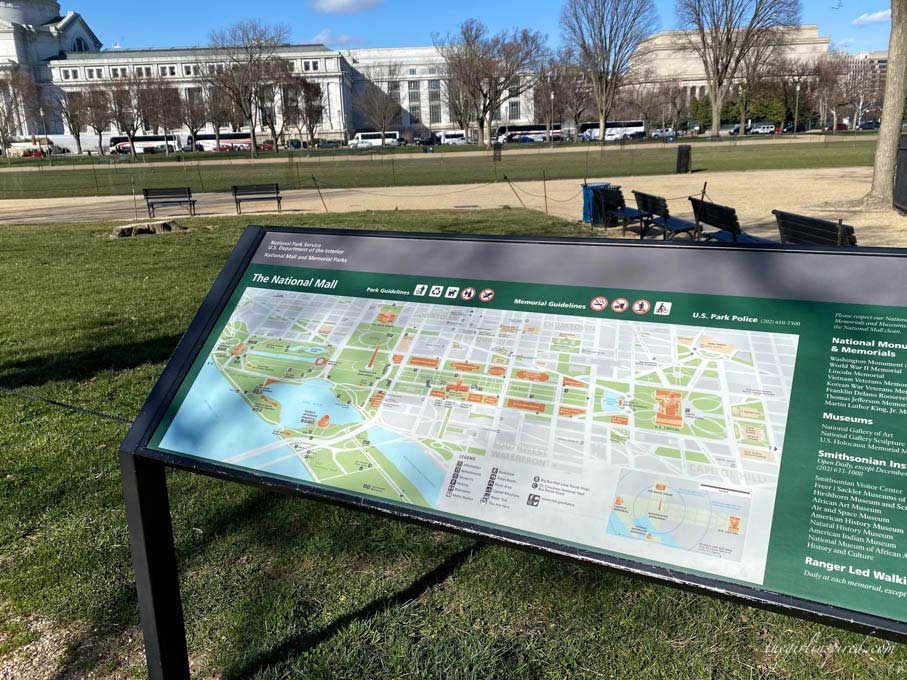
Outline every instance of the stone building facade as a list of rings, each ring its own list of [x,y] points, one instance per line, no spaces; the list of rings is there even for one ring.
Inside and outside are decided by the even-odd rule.
[[[41,87],[69,90],[108,83],[131,74],[160,77],[187,95],[188,90],[203,88],[206,71],[224,63],[223,57],[211,48],[102,49],[102,44],[78,12],[61,13],[57,0],[0,0],[0,68],[27,67]],[[318,135],[323,138],[348,139],[357,131],[370,128],[358,105],[364,88],[375,87],[400,94],[401,113],[397,128],[417,134],[430,130],[446,130],[454,126],[444,99],[443,59],[434,47],[379,48],[334,50],[320,44],[283,45],[277,52],[295,72],[320,83],[325,96],[325,111]],[[682,31],[665,31],[652,36],[644,42],[634,63],[634,72],[647,83],[678,82],[688,89],[690,98],[705,95],[704,70],[696,54],[687,48]],[[805,60],[816,59],[827,52],[830,39],[819,35],[817,26],[800,26],[790,33],[784,48],[790,57]],[[41,134],[44,125],[54,142],[72,147],[72,137],[60,116],[49,110],[41,122],[24,120],[19,133],[24,136]],[[506,101],[499,112],[498,124],[521,124],[535,122],[531,90]]]

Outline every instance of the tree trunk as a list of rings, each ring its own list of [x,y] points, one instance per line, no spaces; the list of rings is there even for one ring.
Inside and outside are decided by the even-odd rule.
[[[487,114],[486,144],[490,149],[492,142],[492,138],[493,132],[492,128],[493,120],[493,113],[490,109]]]
[[[98,147],[99,155],[103,156],[104,155],[103,148],[103,141],[102,139],[103,135],[103,131],[98,131]]]
[[[885,87],[884,101],[880,127],[876,150],[872,186],[867,198],[875,202],[891,206],[893,201],[895,171],[898,145],[901,133],[907,87],[907,0],[892,0],[891,5],[892,15],[891,31],[888,56],[888,66]]]
[[[257,154],[257,139],[255,129],[255,125],[253,122],[250,126],[250,136],[251,142],[250,157],[255,158]]]
[[[606,126],[606,122],[607,116],[605,112],[603,107],[600,107],[599,114],[599,145],[605,145]]]
[[[739,137],[745,136],[746,130],[747,99],[745,95],[745,89],[741,86],[739,99],[740,113],[740,125],[738,133]]]
[[[73,137],[76,144],[77,150],[76,149],[77,154],[81,155],[82,153],[82,147],[81,142],[80,135],[76,134]]]
[[[709,93],[711,106],[712,122],[712,136],[716,138],[720,137],[721,115],[721,111],[723,104],[723,97],[721,92],[716,88],[710,88]]]
[[[219,124],[214,124],[215,130],[215,151],[219,151],[221,146],[220,139],[220,128]]]

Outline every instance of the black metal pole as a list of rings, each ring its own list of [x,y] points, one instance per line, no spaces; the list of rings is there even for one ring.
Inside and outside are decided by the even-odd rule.
[[[120,452],[121,476],[126,508],[148,672],[149,680],[189,680],[190,676],[184,623],[164,466],[159,462]]]

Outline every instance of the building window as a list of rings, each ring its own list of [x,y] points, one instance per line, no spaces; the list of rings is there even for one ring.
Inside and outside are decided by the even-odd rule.
[[[63,69],[63,77],[65,81],[70,79],[75,80],[79,79],[79,69]]]
[[[437,104],[433,103],[430,106],[430,124],[434,125],[442,123],[441,116],[441,107],[440,103]]]
[[[310,71],[311,69],[311,62],[307,60],[303,61],[303,70],[306,71]]]
[[[295,70],[295,62],[293,61],[287,60],[289,61],[286,61],[288,71],[290,72],[294,72]]]
[[[417,74],[417,70],[414,68],[410,68],[408,72],[409,72],[409,75],[415,75]]]
[[[520,120],[520,104],[519,100],[509,101],[509,107],[508,116],[510,120]]]
[[[89,50],[87,44],[82,37],[77,37],[74,42],[73,49],[76,52],[84,52]]]
[[[191,66],[189,65],[184,65],[183,70],[185,76],[191,76]]]
[[[120,73],[119,75],[120,69],[117,67],[111,67],[111,76],[112,78],[116,78],[120,77]]]
[[[419,106],[410,106],[410,120],[412,124],[417,124],[421,122],[421,111]]]
[[[429,80],[428,84],[429,102],[440,102],[441,98],[440,80]]]
[[[429,70],[429,74],[431,75],[435,75],[439,72],[438,71],[437,67],[430,67]]]
[[[314,71],[318,71],[319,69],[319,61],[315,60],[316,61],[312,61],[312,70]]]
[[[68,69],[62,69],[61,71],[63,79],[64,80],[69,80],[70,77]]]

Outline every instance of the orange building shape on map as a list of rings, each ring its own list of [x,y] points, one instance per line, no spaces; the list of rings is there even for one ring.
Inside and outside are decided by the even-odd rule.
[[[400,354],[394,354],[392,358],[393,363],[395,364],[399,364],[403,361],[404,355]]]
[[[538,382],[547,382],[549,379],[549,374],[542,372],[536,372],[523,370],[517,371],[517,376],[519,379]]]
[[[439,364],[439,360],[425,357],[412,356],[409,360],[409,364],[411,365],[424,367],[437,368]]]
[[[317,428],[326,428],[330,423],[330,415],[323,415],[317,422]]]
[[[506,401],[506,406],[510,408],[514,408],[527,411],[540,413],[545,411],[545,404],[537,402],[519,399],[515,399],[511,398]]]
[[[656,424],[679,428],[683,426],[681,394],[678,392],[659,389],[655,391],[655,399],[658,404],[655,420]]]
[[[381,405],[385,397],[385,392],[381,390],[377,390],[371,398],[369,402],[369,406],[373,408],[379,408]]]
[[[458,371],[467,372],[477,371],[481,370],[481,366],[477,364],[473,364],[468,362],[452,362],[451,364],[452,368]]]
[[[395,321],[397,317],[396,312],[385,311],[378,314],[376,320],[380,323],[391,324]]]
[[[576,387],[585,388],[586,384],[581,381],[575,379],[564,375],[563,382],[564,387]]]
[[[585,413],[585,409],[564,406],[560,406],[558,416],[569,417]]]
[[[446,398],[448,394],[444,391],[440,390],[431,390],[430,392],[430,396],[432,397],[441,398]]]
[[[446,387],[449,392],[453,392],[468,393],[470,390],[469,386],[463,384],[461,379],[454,383],[448,383]]]
[[[729,343],[723,342],[710,336],[702,336],[700,339],[698,344],[700,348],[729,357],[733,355],[735,351],[735,346]]]
[[[629,425],[629,418],[626,416],[611,416],[611,424],[622,425]]]

